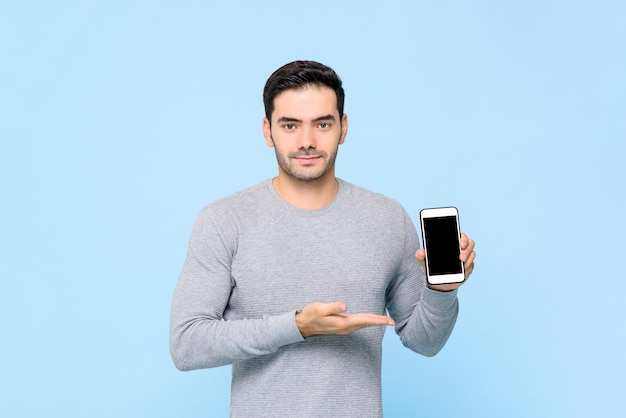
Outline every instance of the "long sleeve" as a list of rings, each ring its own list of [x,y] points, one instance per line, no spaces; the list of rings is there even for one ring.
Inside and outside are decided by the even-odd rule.
[[[220,366],[275,352],[282,346],[303,340],[295,322],[295,310],[276,315],[250,319],[240,319],[225,321],[223,317],[228,304],[233,284],[231,277],[231,261],[236,249],[236,231],[219,219],[210,208],[205,208],[198,218],[193,230],[185,263],[175,289],[172,305],[170,327],[170,351],[176,367],[182,370],[188,370]]]
[[[415,251],[419,248],[419,242],[416,230],[410,218],[406,214],[405,256],[397,275],[389,286],[387,294],[387,308],[391,316],[396,322],[396,331],[404,345],[414,351],[426,356],[433,356],[441,350],[447,341],[454,327],[458,313],[458,306],[457,291],[447,292],[440,292],[429,289],[426,284],[426,278],[423,269],[414,256]]]
[[[345,335],[321,335],[303,339],[295,322],[295,311],[313,302],[345,302],[349,313],[389,313],[397,322],[396,330],[405,345],[425,355],[433,355],[443,346],[453,327],[457,310],[456,293],[437,293],[426,288],[424,274],[413,253],[419,246],[415,229],[406,213],[397,201],[342,181],[336,199],[320,210],[300,210],[282,200],[268,181],[212,203],[202,211],[194,227],[186,259],[174,293],[170,330],[171,353],[177,368],[187,370],[232,364],[231,416],[313,416],[382,417],[381,379],[382,347],[385,328],[370,327]]]

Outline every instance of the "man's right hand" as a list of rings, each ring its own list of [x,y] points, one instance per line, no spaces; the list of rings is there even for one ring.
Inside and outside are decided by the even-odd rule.
[[[374,326],[394,326],[396,321],[386,316],[366,313],[350,314],[345,314],[347,307],[345,303],[341,302],[328,303],[317,302],[306,305],[301,311],[296,313],[296,323],[302,336],[305,338],[316,335],[327,335],[331,334],[346,335],[363,328]]]

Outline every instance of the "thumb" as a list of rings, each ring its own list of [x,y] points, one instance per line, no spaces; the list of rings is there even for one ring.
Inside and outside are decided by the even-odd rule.
[[[334,303],[329,303],[325,304],[324,308],[324,314],[327,315],[341,314],[347,311],[347,307],[345,303],[341,302],[332,302]]]
[[[423,248],[416,250],[415,257],[421,262],[423,262],[425,259],[425,251]]]
[[[423,248],[416,250],[415,256],[421,265],[422,267],[422,269],[426,270],[425,257],[425,251]]]

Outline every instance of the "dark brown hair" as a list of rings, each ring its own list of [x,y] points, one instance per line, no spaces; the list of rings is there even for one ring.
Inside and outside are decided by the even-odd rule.
[[[329,88],[335,91],[337,99],[337,107],[340,118],[343,116],[345,95],[341,80],[333,69],[317,62],[300,60],[289,63],[276,70],[268,79],[265,85],[263,93],[263,99],[266,117],[271,122],[271,116],[274,109],[274,100],[277,95],[286,90],[291,89],[302,89],[310,85],[319,87],[324,86]]]

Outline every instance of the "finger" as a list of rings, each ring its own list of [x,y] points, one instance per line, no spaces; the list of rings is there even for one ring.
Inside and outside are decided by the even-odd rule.
[[[395,321],[387,316],[382,315],[378,315],[366,313],[361,313],[357,314],[353,314],[344,316],[350,323],[352,327],[361,328],[372,326],[391,326],[395,325]]]
[[[395,321],[391,318],[387,316],[383,315],[379,315],[364,313],[358,315],[362,316],[363,320],[370,324],[381,325],[395,325]]]
[[[474,268],[474,263],[473,263],[467,267],[465,267],[465,280],[466,280],[470,277],[473,272]]]
[[[465,249],[469,243],[469,240],[466,234],[465,233],[461,233],[460,236],[460,245],[461,249]]]
[[[457,289],[465,283],[465,281],[462,282],[437,285],[429,285],[429,288],[435,290],[445,292],[449,292]]]
[[[391,326],[396,325],[396,321],[389,317],[384,315],[372,315],[375,317],[370,319],[376,322],[376,324],[385,325]]]
[[[345,303],[341,302],[334,302],[330,303],[320,303],[318,307],[318,312],[320,316],[324,316],[335,315],[343,313],[347,311],[347,307]]]
[[[467,241],[465,247],[461,246],[461,249],[460,260],[464,262],[467,260],[473,251],[475,246],[475,244],[473,240],[466,237]]]
[[[464,233],[461,233],[460,238],[460,246],[462,250],[467,250],[465,249],[473,250],[474,246],[475,246],[475,242]]]
[[[465,233],[461,233],[460,238],[460,245],[461,249],[466,250],[471,250],[473,249],[475,244],[473,239],[469,238]]]
[[[475,241],[473,239],[469,238],[468,239],[468,244],[466,248],[469,251],[473,251],[475,247]]]
[[[474,251],[472,251],[468,256],[466,262],[464,263],[469,264],[473,264],[475,260],[476,256],[476,252]]]
[[[468,258],[464,263],[464,265],[465,275],[466,279],[471,275],[474,269],[475,264],[474,261],[476,256],[476,252],[472,252]]]

